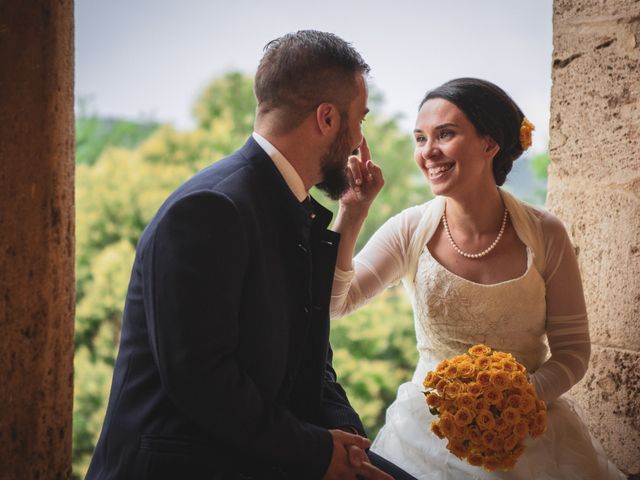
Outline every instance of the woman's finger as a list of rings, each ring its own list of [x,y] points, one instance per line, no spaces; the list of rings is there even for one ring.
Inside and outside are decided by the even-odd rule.
[[[352,189],[357,192],[360,190],[360,186],[356,185],[352,171],[353,170],[349,167],[346,168],[348,182]]]
[[[361,155],[360,156],[361,160],[365,163],[371,160],[371,154],[365,137],[363,136],[362,142],[360,146]]]
[[[355,187],[356,186],[360,186],[362,183],[362,174],[361,170],[360,161],[357,156],[350,156],[348,162],[348,166],[351,173],[353,177]]]

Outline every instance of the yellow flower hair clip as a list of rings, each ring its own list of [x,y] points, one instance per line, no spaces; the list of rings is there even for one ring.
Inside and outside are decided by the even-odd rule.
[[[535,126],[524,116],[520,128],[520,143],[523,151],[526,151],[532,144],[532,131],[535,130]]]

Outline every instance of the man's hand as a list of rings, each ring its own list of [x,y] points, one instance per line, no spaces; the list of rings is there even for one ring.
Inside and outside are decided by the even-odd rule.
[[[379,480],[394,480],[390,476],[370,464],[364,450],[370,447],[371,442],[366,438],[339,430],[330,430],[333,440],[333,449],[331,461],[328,469],[324,477],[325,480],[355,480],[359,478]]]

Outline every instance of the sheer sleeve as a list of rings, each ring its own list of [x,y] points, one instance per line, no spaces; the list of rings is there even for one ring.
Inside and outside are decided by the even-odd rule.
[[[545,268],[543,275],[546,285],[546,307],[547,311],[546,330],[551,356],[532,376],[532,380],[540,397],[547,402],[551,402],[567,391],[581,379],[586,372],[590,355],[590,341],[588,321],[580,274],[576,257],[566,231],[560,220],[547,212],[542,219],[542,226],[545,243]]]
[[[411,238],[416,229],[421,217],[422,207],[416,206],[405,210],[391,218],[378,229],[354,259],[352,271],[344,271],[336,268],[333,285],[331,301],[331,318],[340,318],[370,301],[386,288],[397,283],[406,272],[409,246]]]

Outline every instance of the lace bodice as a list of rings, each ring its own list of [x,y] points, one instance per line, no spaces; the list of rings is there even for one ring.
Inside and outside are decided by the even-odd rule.
[[[414,381],[421,383],[427,370],[433,368],[440,360],[465,352],[472,344],[485,343],[495,349],[510,352],[532,372],[539,368],[547,357],[548,349],[545,340],[545,282],[532,264],[532,252],[527,248],[527,268],[521,277],[491,285],[480,284],[464,279],[446,269],[431,254],[426,246],[419,258],[415,280],[416,297],[414,302],[416,339],[421,361],[414,375]],[[509,298],[517,299],[517,302],[506,302]]]
[[[457,276],[440,265],[430,254],[426,246],[444,210],[444,200],[441,196],[423,205],[410,208],[391,218],[375,233],[354,260],[353,271],[336,270],[331,301],[331,316],[338,319],[371,300],[387,287],[403,279],[412,300],[420,362],[416,371],[416,377],[431,363],[463,352],[472,344],[482,342],[494,348],[512,352],[533,374],[531,379],[541,398],[549,403],[570,389],[586,373],[590,352],[589,329],[578,264],[566,231],[560,221],[551,214],[524,204],[507,192],[500,190],[518,236],[528,248],[527,272],[520,277],[494,285],[480,285]]]

